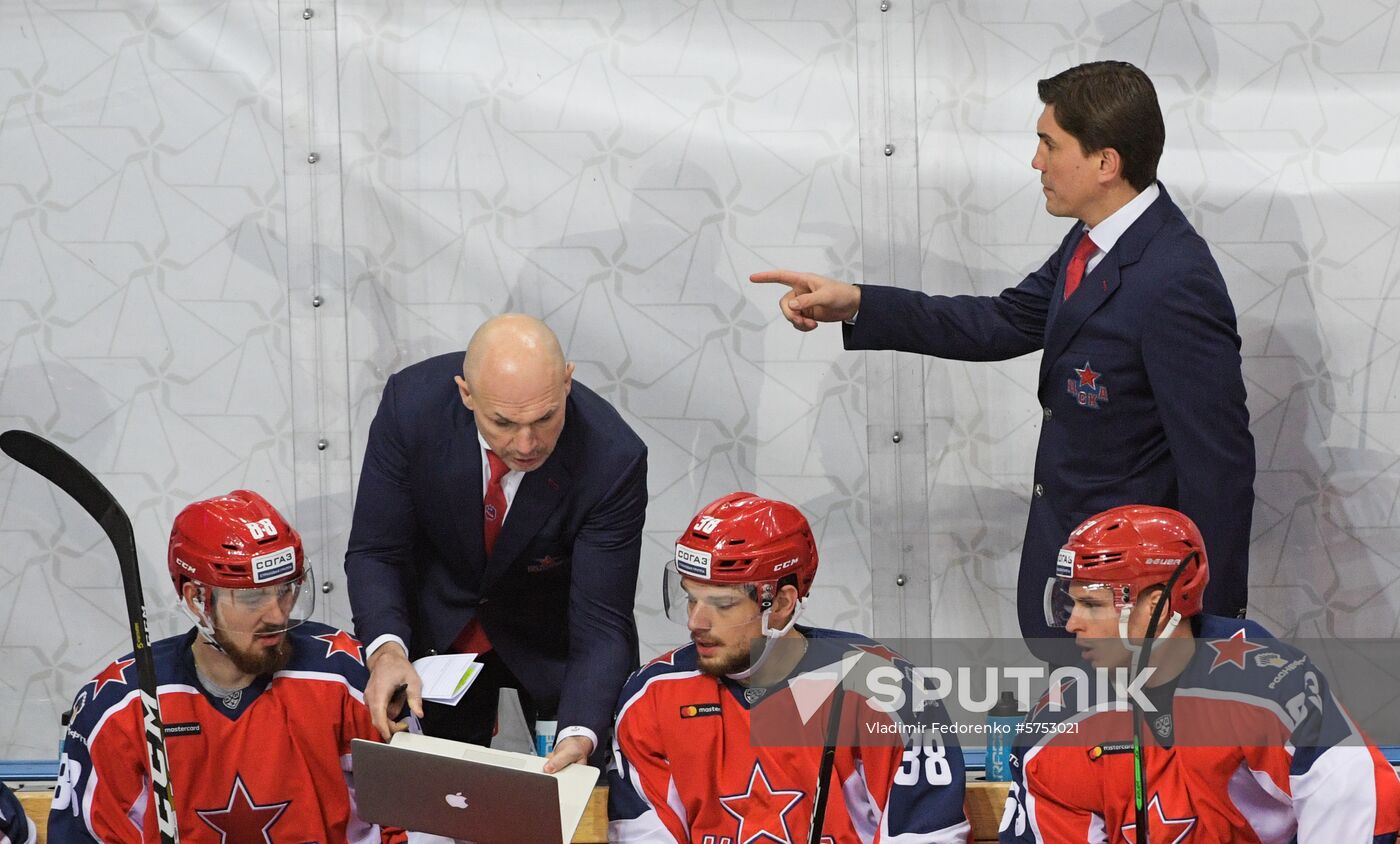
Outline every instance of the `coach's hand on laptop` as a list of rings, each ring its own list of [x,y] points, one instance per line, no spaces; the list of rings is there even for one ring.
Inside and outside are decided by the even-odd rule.
[[[398,716],[405,698],[412,713],[421,719],[423,715],[421,679],[401,647],[396,642],[386,642],[374,651],[367,662],[371,675],[365,691],[365,702],[371,714],[373,724],[387,742],[394,733],[407,729],[406,722],[391,720]]]
[[[555,773],[575,763],[585,762],[593,749],[593,742],[585,736],[575,735],[559,740],[550,754],[543,768],[544,773]]]

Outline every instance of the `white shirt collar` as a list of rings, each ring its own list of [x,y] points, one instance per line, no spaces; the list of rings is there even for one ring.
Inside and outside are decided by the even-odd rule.
[[[1146,189],[1139,193],[1132,199],[1098,224],[1089,229],[1094,244],[1101,253],[1108,253],[1126,231],[1147,209],[1161,194],[1156,181]]]

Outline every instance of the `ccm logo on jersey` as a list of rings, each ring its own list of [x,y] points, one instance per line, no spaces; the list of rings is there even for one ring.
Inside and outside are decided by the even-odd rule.
[[[701,551],[677,544],[675,553],[676,567],[679,573],[706,579],[710,578],[712,561],[712,557],[709,552]]]
[[[274,538],[278,535],[276,529],[270,519],[265,518],[252,522],[244,522],[252,537],[256,541],[260,541],[266,538]]]
[[[252,558],[252,574],[254,583],[260,583],[275,579],[292,573],[295,569],[295,551],[291,545],[279,551]]]

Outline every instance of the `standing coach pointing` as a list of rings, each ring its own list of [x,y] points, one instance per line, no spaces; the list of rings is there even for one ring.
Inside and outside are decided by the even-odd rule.
[[[465,353],[444,354],[411,366],[389,378],[369,434],[345,564],[356,631],[367,648],[370,677],[365,698],[376,724],[387,737],[392,730],[388,705],[396,690],[405,685],[408,703],[431,735],[487,744],[495,727],[497,688],[519,688],[527,717],[558,720],[560,731],[547,771],[583,760],[604,747],[617,694],[639,657],[633,607],[647,494],[645,445],[605,400],[575,381],[554,334],[541,321],[517,313],[489,319],[473,336]],[[485,669],[456,708],[421,702],[421,682],[409,659],[445,652],[480,652]]]
[[[842,283],[819,275],[780,270],[755,273],[750,280],[786,284],[781,312],[798,330],[812,330],[818,322],[842,321],[845,348],[907,351],[960,360],[1004,360],[1042,349],[1037,391],[1043,415],[1018,584],[1018,615],[1023,636],[1052,636],[1043,616],[1041,589],[1053,571],[1057,551],[1072,528],[1094,513],[1126,503],[1162,505],[1185,512],[1200,526],[1217,571],[1205,598],[1206,612],[1234,617],[1245,612],[1255,456],[1248,420],[1234,307],[1210,249],[1157,181],[1156,172],[1166,133],[1153,84],[1141,70],[1122,61],[1082,64],[1038,83],[1044,108],[1036,127],[1039,143],[1031,164],[1040,174],[1049,214],[1078,220],[1046,262],[1017,285],[994,296],[930,296],[914,290]]]

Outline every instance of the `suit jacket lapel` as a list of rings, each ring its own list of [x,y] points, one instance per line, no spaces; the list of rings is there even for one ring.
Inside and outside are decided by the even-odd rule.
[[[448,439],[443,456],[451,493],[447,498],[459,545],[451,556],[464,561],[484,560],[485,554],[483,527],[483,494],[481,452],[473,417],[459,401],[456,408],[451,435]],[[483,570],[483,566],[476,568],[471,579],[473,585]]]
[[[482,593],[515,562],[527,545],[539,532],[548,518],[569,493],[573,477],[566,467],[561,448],[557,448],[550,458],[536,470],[526,473],[513,499],[489,559],[481,584]]]
[[[1075,292],[1069,299],[1059,302],[1052,316],[1042,358],[1040,375],[1043,383],[1053,363],[1065,349],[1089,316],[1101,307],[1118,287],[1121,282],[1119,251],[1116,247],[1104,256],[1091,272],[1086,274]],[[1063,272],[1056,288],[1058,297],[1063,295],[1064,279]]]
[[[1167,209],[1175,206],[1159,184],[1160,195],[1123,234],[1114,246],[1082,280],[1077,290],[1068,300],[1062,301],[1068,258],[1079,241],[1076,237],[1062,257],[1060,274],[1051,306],[1040,369],[1040,380],[1042,387],[1052,367],[1090,316],[1105,304],[1121,284],[1123,269],[1137,262],[1148,244],[1165,220]]]

